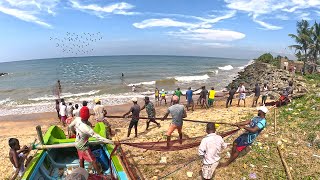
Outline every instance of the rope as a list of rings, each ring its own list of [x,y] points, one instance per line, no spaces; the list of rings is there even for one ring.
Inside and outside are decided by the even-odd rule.
[[[223,124],[233,126],[237,126],[231,123],[221,122],[202,121],[197,120],[183,119],[183,121],[192,122],[199,123],[203,123],[207,124],[208,123]],[[122,116],[105,116],[108,118],[125,118]],[[147,119],[147,120],[151,118],[145,117],[139,117],[139,119]],[[156,120],[162,120],[162,118],[153,118]],[[168,120],[173,118],[166,118]]]

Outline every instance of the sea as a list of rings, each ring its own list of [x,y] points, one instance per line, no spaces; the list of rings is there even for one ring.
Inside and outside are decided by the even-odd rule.
[[[94,98],[100,98],[104,105],[116,105],[128,103],[133,97],[142,98],[147,95],[154,99],[154,91],[156,87],[161,91],[163,89],[170,94],[178,87],[184,92],[189,87],[196,89],[205,86],[209,89],[213,87],[217,90],[222,90],[238,75],[236,74],[253,61],[246,59],[238,59],[211,57],[177,56],[167,56],[134,55],[130,56],[110,56],[88,57],[79,57],[43,59],[19,61],[0,63],[0,72],[4,72],[9,74],[0,77],[0,116],[35,113],[55,111],[55,100],[57,97],[57,80],[60,80],[62,89],[61,97],[65,99],[67,103],[80,103],[84,100],[89,101],[89,107],[93,105]],[[136,91],[132,93],[132,86],[135,86]]]

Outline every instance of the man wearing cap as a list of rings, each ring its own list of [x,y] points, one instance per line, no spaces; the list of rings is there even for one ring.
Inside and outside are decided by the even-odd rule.
[[[109,124],[106,117],[107,113],[107,110],[103,107],[105,106],[101,105],[101,100],[98,98],[97,98],[94,100],[96,104],[93,109],[95,117],[95,120],[98,122],[103,122],[106,126],[108,130],[109,135],[111,135],[111,127],[110,122]]]
[[[248,132],[242,133],[233,143],[233,147],[231,151],[231,155],[230,159],[226,162],[219,165],[220,167],[224,167],[229,165],[231,163],[239,156],[240,152],[253,143],[254,141],[260,133],[266,126],[266,121],[265,117],[268,110],[265,106],[261,106],[257,108],[258,112],[258,116],[255,117],[250,120],[244,121],[245,122],[241,122],[234,124],[237,125],[240,129],[244,129]]]
[[[129,125],[127,137],[129,137],[131,133],[131,130],[134,126],[135,130],[135,137],[137,137],[137,127],[140,115],[139,116],[140,112],[140,107],[137,103],[137,98],[133,98],[132,101],[133,101],[133,105],[128,112],[123,115],[123,117],[125,117],[131,113],[132,113],[132,118]]]
[[[179,134],[179,139],[182,140],[182,132],[183,118],[187,117],[186,110],[185,112],[184,106],[179,104],[179,97],[177,96],[173,96],[172,101],[173,99],[173,105],[168,108],[167,112],[162,119],[162,121],[167,118],[170,113],[172,117],[172,123],[169,128],[166,135],[167,135],[167,145],[169,148],[169,144],[171,139],[171,135],[175,129],[177,129]]]
[[[156,112],[153,104],[149,99],[149,97],[145,97],[145,104],[141,109],[141,110],[146,109],[146,110],[149,120],[147,120],[146,129],[147,130],[149,126],[150,122],[152,122],[156,124],[157,124],[158,127],[160,127],[160,123],[156,122],[155,118]]]
[[[90,113],[88,107],[84,106],[80,109],[80,117],[76,117],[74,121],[69,125],[69,129],[71,129],[76,135],[76,141],[75,141],[78,154],[79,157],[80,167],[84,168],[84,160],[91,163],[96,171],[100,174],[102,174],[102,172],[99,167],[98,165],[95,157],[91,151],[89,147],[88,141],[89,137],[93,137],[102,142],[112,144],[112,141],[102,137],[94,132],[90,125],[89,124],[88,120],[90,116]],[[82,104],[86,105],[86,102]]]

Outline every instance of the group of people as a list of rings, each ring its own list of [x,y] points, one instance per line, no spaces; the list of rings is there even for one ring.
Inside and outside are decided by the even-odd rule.
[[[211,90],[208,91],[205,86],[201,86],[203,87],[193,90],[192,90],[190,86],[187,91],[183,94],[179,87],[172,93],[170,105],[174,104],[173,103],[173,97],[176,96],[178,97],[178,103],[182,102],[181,101],[181,96],[185,96],[186,98],[187,104],[186,106],[188,111],[191,106],[191,110],[194,111],[195,104],[193,100],[193,95],[199,95],[199,97],[197,101],[197,105],[201,105],[202,109],[204,107],[208,109],[208,108],[213,106],[213,103],[216,96],[216,92],[214,88],[215,87],[211,87]],[[162,102],[163,100],[166,105],[167,103],[166,97],[168,93],[163,88],[160,92],[157,87],[155,90],[155,99],[156,103],[162,104]],[[200,92],[195,94],[194,92],[200,90],[201,88],[201,91]]]
[[[239,156],[240,152],[253,143],[262,130],[266,127],[266,114],[269,110],[264,106],[257,107],[258,112],[258,116],[246,121],[234,124],[240,129],[247,130],[233,141],[230,158],[226,162],[220,163],[220,154],[227,146],[222,137],[216,134],[215,123],[208,123],[206,128],[207,136],[202,140],[198,150],[199,155],[203,158],[202,175],[204,179],[210,179],[214,176],[214,172],[216,168],[228,166],[231,163]],[[98,165],[95,157],[89,147],[88,141],[89,137],[94,137],[99,141],[106,143],[113,144],[111,140],[102,137],[94,132],[89,119],[92,114],[96,121],[105,123],[109,129],[109,133],[111,136],[111,127],[107,120],[107,111],[101,103],[101,99],[94,99],[95,105],[93,109],[93,113],[90,113],[87,100],[82,102],[82,108],[77,104],[68,103],[68,106],[63,99],[58,99],[56,102],[57,115],[65,127],[68,123],[68,131],[76,135],[76,146],[79,158],[80,167],[84,168],[84,161],[91,162],[96,171],[100,174],[103,173]],[[179,142],[182,143],[183,119],[187,117],[187,112],[189,109],[194,110],[195,104],[193,100],[194,92],[201,89],[197,103],[203,107],[208,108],[212,106],[216,93],[213,87],[208,91],[204,86],[193,91],[190,86],[185,94],[187,103],[186,107],[179,103],[183,94],[179,87],[174,93],[171,99],[171,105],[161,119],[162,121],[168,118],[169,114],[172,116],[172,122],[166,133],[167,143],[167,147],[170,147],[171,137],[172,133],[177,129],[179,136]],[[146,109],[147,114],[146,129],[147,131],[151,122],[161,127],[160,123],[156,121],[156,112],[154,104],[150,101],[149,97],[144,97],[144,104],[141,108],[136,97],[132,99],[133,104],[129,111],[122,115],[125,117],[131,117],[127,134],[129,138],[133,127],[135,131],[135,137],[138,137],[138,124],[141,110]],[[18,140],[12,137],[9,141],[10,150],[9,155],[10,160],[13,165],[15,172],[13,179],[22,174],[26,165],[24,162],[28,162],[26,157],[31,150],[30,147],[24,146],[21,148]],[[254,98],[252,106],[257,106],[259,97],[262,93],[262,105],[275,105],[278,106],[288,103],[289,95],[293,92],[292,82],[289,82],[289,86],[282,93],[279,99],[272,104],[266,102],[269,90],[267,84],[263,84],[263,91],[260,90],[259,84],[256,84],[254,91]],[[239,93],[238,106],[242,99],[245,105],[246,94],[247,92],[242,82],[236,91],[234,87],[228,92],[229,96],[227,99],[226,108],[231,104],[235,94]],[[155,97],[157,101],[166,101],[166,93],[163,88],[161,92],[156,89]]]

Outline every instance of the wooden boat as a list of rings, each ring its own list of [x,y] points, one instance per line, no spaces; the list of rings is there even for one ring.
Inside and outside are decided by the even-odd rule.
[[[22,178],[24,180],[49,180],[64,179],[71,171],[79,166],[79,161],[75,147],[68,147],[66,148],[52,148],[44,150],[38,150],[29,164]],[[117,155],[113,155],[110,162],[110,156],[115,146],[108,144],[97,144],[95,145],[89,145],[93,153],[97,158],[97,160],[101,165],[106,176],[113,176],[114,179],[125,180],[130,179],[129,174],[125,165],[122,161],[124,160]],[[43,137],[44,145],[62,145],[71,144],[75,142],[75,138],[67,139],[65,134],[62,129],[57,126],[51,126]],[[103,137],[106,137],[106,129],[104,123],[97,123],[94,128],[94,131]],[[93,173],[92,165],[85,161],[85,167],[89,173]],[[96,140],[94,138],[90,138],[89,142]]]

